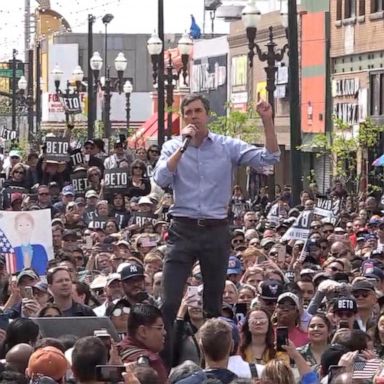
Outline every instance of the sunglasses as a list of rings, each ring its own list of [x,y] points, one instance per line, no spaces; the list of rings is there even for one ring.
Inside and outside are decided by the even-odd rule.
[[[243,240],[236,239],[231,241],[233,242],[231,243],[238,244],[239,244],[243,242]]]
[[[43,193],[39,193],[39,196],[47,196],[50,194],[46,192],[41,192]]]
[[[271,252],[270,251],[269,256],[275,257],[279,254],[276,252]]]
[[[354,292],[351,294],[355,297],[354,298],[358,299],[360,297],[365,298],[369,297],[370,293],[366,291],[360,291],[362,292],[356,291],[358,292]]]
[[[155,150],[150,150],[148,151],[155,154],[159,154],[159,151]]]
[[[129,314],[130,312],[130,308],[128,307],[125,307],[121,308],[116,308],[112,313],[112,314],[114,317],[118,317],[122,315],[123,314]]]
[[[352,312],[342,311],[338,311],[334,314],[337,314],[338,317],[342,319],[345,318],[350,318],[355,314]]]
[[[11,156],[12,161],[13,160],[16,160],[20,158],[17,156]]]
[[[136,169],[142,169],[142,167],[138,166],[134,166],[131,168]]]
[[[335,267],[330,267],[331,271],[336,272],[342,272],[344,271],[340,269]]]
[[[248,219],[249,222],[255,222],[258,220],[254,219]]]
[[[333,233],[333,230],[323,230],[323,233]]]
[[[296,309],[296,306],[292,304],[277,304],[277,308],[279,309],[286,310],[291,310]]]

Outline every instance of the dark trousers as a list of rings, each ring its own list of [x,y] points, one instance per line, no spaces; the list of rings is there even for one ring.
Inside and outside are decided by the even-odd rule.
[[[172,329],[183,295],[184,288],[187,280],[190,275],[194,263],[198,260],[200,264],[204,287],[203,296],[203,309],[206,317],[217,317],[221,315],[222,297],[225,284],[230,248],[230,235],[228,225],[209,227],[187,223],[174,219],[169,229],[167,248],[163,270],[163,280],[164,300],[162,309],[165,326],[168,334],[165,349],[162,355],[168,366],[172,366]]]

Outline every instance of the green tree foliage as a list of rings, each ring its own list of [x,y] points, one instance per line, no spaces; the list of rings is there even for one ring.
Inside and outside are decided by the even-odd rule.
[[[255,111],[250,108],[245,112],[235,110],[229,105],[227,105],[227,114],[224,116],[219,116],[211,112],[212,120],[209,124],[209,128],[212,132],[240,139],[246,142],[253,143],[257,142],[261,135],[261,131],[258,127]]]
[[[357,155],[366,153],[375,149],[380,137],[380,133],[384,132],[384,126],[376,124],[373,120],[368,118],[361,123],[357,134],[353,135],[352,129],[342,120],[335,117],[333,121],[334,123],[334,130],[332,134],[319,134],[315,135],[311,143],[303,146],[300,148],[311,148],[317,151],[317,156],[328,156],[331,160],[333,167],[333,175],[341,179],[346,183],[350,181],[357,182],[359,175],[356,174],[357,161]]]

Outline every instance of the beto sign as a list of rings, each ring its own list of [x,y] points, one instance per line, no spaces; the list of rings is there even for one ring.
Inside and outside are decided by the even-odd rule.
[[[69,153],[68,155],[69,144],[68,140],[64,138],[52,137],[46,137],[45,142],[46,149],[45,156],[47,161],[64,162],[69,160]]]

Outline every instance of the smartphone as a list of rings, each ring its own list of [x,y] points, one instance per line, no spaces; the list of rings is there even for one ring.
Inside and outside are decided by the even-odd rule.
[[[282,244],[278,246],[278,262],[283,263],[285,262],[286,252],[286,246]]]
[[[96,381],[103,382],[110,382],[115,383],[123,381],[123,377],[122,374],[127,371],[124,365],[97,365],[96,368]]]
[[[363,269],[363,273],[364,275],[368,274],[372,274],[374,270],[374,264],[371,262],[365,262],[364,265]]]
[[[186,294],[186,301],[188,306],[190,307],[197,308],[201,306],[202,305],[199,305],[201,301],[201,297],[199,293],[199,286],[188,286]]]
[[[4,315],[0,315],[0,329],[4,330],[6,331],[9,325],[9,319],[8,317]]]
[[[33,299],[33,290],[31,286],[27,286],[24,288],[25,292],[25,298],[29,299]]]
[[[346,367],[342,366],[334,365],[330,365],[328,371],[328,383],[332,383],[336,377],[346,372]]]
[[[339,325],[339,329],[349,329],[349,322],[346,320],[340,320]]]
[[[282,348],[283,345],[287,345],[288,343],[288,327],[277,327],[276,332],[276,350],[285,352],[285,349]]]
[[[88,249],[92,249],[93,245],[93,241],[91,236],[89,235],[87,236],[85,236],[85,248]]]

